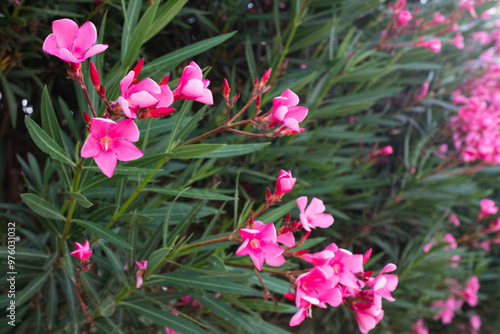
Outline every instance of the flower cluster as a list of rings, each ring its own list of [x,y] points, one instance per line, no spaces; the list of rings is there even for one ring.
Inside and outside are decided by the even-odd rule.
[[[286,261],[285,256],[299,258],[313,265],[311,269],[296,276],[290,276],[295,293],[288,293],[284,296],[290,300],[294,300],[299,310],[291,319],[290,326],[295,326],[301,323],[307,317],[312,317],[312,305],[326,309],[328,305],[335,307],[346,303],[354,312],[361,332],[365,333],[374,328],[379,321],[383,318],[382,299],[394,301],[391,292],[396,289],[398,282],[397,274],[388,274],[396,269],[395,264],[389,264],[374,278],[372,272],[365,271],[363,266],[368,260],[371,254],[371,249],[365,254],[354,254],[345,249],[340,249],[334,242],[320,252],[312,254],[307,250],[292,251],[301,244],[309,237],[312,229],[330,227],[334,222],[332,215],[325,213],[326,208],[320,199],[313,198],[308,205],[308,198],[304,196],[297,199],[297,204],[300,214],[300,220],[292,222],[288,214],[283,226],[276,230],[274,224],[250,220],[248,228],[241,228],[239,232],[243,242],[235,254],[243,256],[249,256],[258,270],[263,270],[264,260],[268,265],[277,267],[283,265]],[[291,191],[295,180],[290,173],[282,170],[277,180],[276,191],[272,197],[267,190],[266,201],[266,206],[279,200],[285,192]],[[303,230],[305,233],[297,243],[294,234]],[[287,248],[283,249],[279,244],[284,244]]]
[[[480,287],[478,279],[476,276],[472,276],[465,286],[461,286],[455,279],[447,279],[446,282],[448,284],[451,295],[445,300],[436,301],[432,303],[432,307],[441,309],[433,319],[439,320],[440,319],[443,324],[447,324],[451,323],[456,311],[460,309],[466,301],[472,308],[476,306],[478,301],[477,297],[477,293]]]
[[[44,51],[69,63],[70,67],[68,71],[69,77],[77,82],[86,93],[93,115],[92,119],[85,113],[84,115],[89,127],[90,133],[82,148],[81,154],[82,158],[94,158],[97,165],[107,177],[112,177],[118,161],[129,161],[141,158],[144,154],[131,143],[139,141],[139,130],[131,119],[168,116],[176,110],[170,106],[179,99],[192,100],[213,106],[213,95],[208,87],[211,82],[207,79],[203,79],[203,71],[194,61],[184,68],[177,87],[172,91],[168,85],[169,75],[158,83],[150,78],[139,79],[144,62],[143,58],[120,82],[120,95],[116,101],[108,101],[105,87],[100,83],[98,71],[91,61],[90,66],[90,76],[96,92],[106,106],[106,111],[102,116],[97,115],[90,101],[83,77],[81,63],[86,59],[107,49],[108,45],[96,44],[97,34],[96,27],[89,21],[80,27],[69,18],[53,21],[53,33],[46,38],[43,47]],[[299,99],[297,95],[288,89],[273,100],[273,109],[260,116],[260,95],[270,88],[264,84],[270,79],[271,69],[269,69],[260,81],[255,82],[253,95],[248,103],[238,114],[236,118],[254,101],[256,102],[256,113],[253,118],[243,123],[251,123],[263,129],[275,129],[270,133],[256,136],[281,136],[304,131],[298,125],[307,117],[308,109],[298,105]],[[223,89],[223,94],[228,110],[228,120],[231,109],[238,99],[239,93],[229,101],[229,85],[225,79]],[[232,129],[227,122],[222,129],[252,135],[256,135]],[[121,118],[125,120],[116,121]]]

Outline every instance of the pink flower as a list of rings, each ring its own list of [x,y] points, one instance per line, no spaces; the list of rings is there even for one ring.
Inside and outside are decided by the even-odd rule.
[[[476,314],[477,315],[474,315],[470,318],[471,334],[476,334],[479,329],[480,329],[481,325],[482,325],[480,316]]]
[[[426,253],[430,252],[429,251],[435,243],[434,241],[429,241],[431,242],[426,243],[423,248],[423,252]]]
[[[117,101],[126,116],[130,118],[137,118],[136,112],[140,109],[155,106],[160,101],[154,97],[152,94],[161,95],[162,91],[159,85],[151,79],[147,78],[136,84],[133,82],[137,77],[138,73],[132,70],[120,82],[120,86],[121,96],[118,97]]]
[[[482,199],[480,202],[481,212],[480,210],[480,215],[485,216],[487,216],[495,214],[498,212],[498,207],[496,206],[495,205],[494,201],[489,199]]]
[[[430,84],[428,80],[426,80],[422,85],[421,91],[417,98],[417,101],[420,101],[424,99],[427,95],[429,90],[429,86]]]
[[[117,122],[108,119],[98,118],[91,119],[90,133],[81,150],[81,157],[86,158],[93,157],[97,165],[107,177],[112,177],[117,164],[117,160],[124,161],[129,161],[137,159],[143,156],[142,152],[131,143],[138,141],[140,133],[136,125],[132,119],[127,119]]]
[[[412,328],[412,334],[428,334],[429,332],[427,327],[425,327],[425,326],[422,319],[418,319],[414,326]]]
[[[478,32],[476,32],[472,33],[472,37],[474,41],[478,42],[482,45],[484,45],[490,43],[490,34],[486,32],[482,31]]]
[[[460,224],[460,222],[457,217],[456,214],[451,214],[450,217],[450,222],[456,226],[459,226]]]
[[[357,319],[359,329],[362,333],[366,334],[377,325],[379,321],[383,318],[385,312],[381,309],[378,309],[374,306],[369,305],[364,303],[359,302],[350,307],[354,310],[356,321]]]
[[[95,45],[97,38],[97,32],[93,23],[88,21],[79,28],[75,22],[69,19],[61,19],[52,22],[52,32],[45,40],[42,48],[44,52],[55,56],[69,63],[81,63],[86,59],[107,49],[109,45],[101,44]]]
[[[286,193],[287,193],[291,192],[296,181],[296,178],[292,178],[292,176],[291,171],[280,170],[279,176],[278,176],[276,184],[275,196],[281,197],[282,196]]]
[[[450,44],[455,46],[458,49],[463,50],[465,46],[464,44],[464,40],[463,36],[461,32],[457,32],[454,38],[450,43]]]
[[[430,305],[434,308],[443,308],[440,312],[434,316],[434,319],[437,320],[441,319],[443,324],[447,324],[451,323],[452,319],[453,319],[455,314],[455,310],[459,309],[462,306],[463,302],[457,300],[452,296],[445,301],[435,301]]]
[[[334,273],[332,266],[328,265],[333,258],[338,250],[337,244],[332,243],[322,251],[314,254],[309,254],[309,253],[302,255],[302,259],[312,264],[316,267],[318,267],[324,271],[328,276],[332,276]]]
[[[334,220],[331,214],[324,213],[326,208],[323,204],[323,201],[316,198],[313,198],[311,202],[307,208],[306,207],[308,200],[307,196],[301,196],[297,201],[297,205],[299,209],[300,213],[300,220],[304,229],[309,232],[313,228],[319,227],[322,228],[327,228],[333,224]]]
[[[142,287],[143,281],[143,275],[145,272],[147,268],[147,260],[144,260],[140,262],[136,261],[135,264],[135,265],[138,269],[138,271],[136,273],[136,288],[138,289]]]
[[[472,276],[470,280],[468,281],[464,290],[463,291],[465,301],[472,307],[476,306],[478,301],[477,294],[479,290],[480,286],[477,276]]]
[[[446,17],[439,12],[435,12],[433,15],[433,18],[432,23],[437,25],[439,24],[446,23],[447,20]]]
[[[398,28],[403,26],[405,25],[412,20],[412,16],[410,12],[410,11],[405,9],[400,12],[398,16],[398,21],[397,26]]]
[[[335,254],[334,258],[330,261],[329,265],[332,267],[334,274],[338,276],[341,284],[355,289],[359,289],[364,286],[364,283],[358,278],[358,274],[363,273],[363,255],[357,254],[354,255],[350,252],[344,249],[339,249]]]
[[[77,249],[69,254],[72,256],[77,257],[80,261],[84,261],[89,259],[92,253],[92,250],[90,249],[88,240],[87,239],[83,245],[82,245],[77,242],[75,242],[75,249]]]
[[[208,79],[203,79],[203,74],[201,69],[193,60],[189,65],[184,68],[183,72],[179,81],[178,87],[172,92],[175,100],[182,98],[188,100],[194,100],[205,104],[212,105],[213,103],[213,99],[212,92],[207,88],[210,82]]]
[[[420,40],[415,43],[415,46],[417,46],[430,49],[431,51],[435,53],[439,53],[441,50],[441,41],[437,39],[431,39],[433,40],[423,41],[425,40]]]
[[[299,100],[298,96],[289,89],[286,89],[280,96],[273,99],[273,108],[272,113],[269,117],[271,122],[270,126],[272,127],[279,123],[280,124],[290,129],[294,133],[300,132],[304,130],[303,128],[299,128],[299,123],[304,120],[308,113],[308,108],[304,107],[298,106]]]
[[[296,306],[301,308],[301,300],[307,297],[318,300],[318,302],[313,304],[322,308],[327,308],[326,304],[329,304],[334,307],[339,306],[342,302],[342,295],[338,286],[339,278],[335,276],[329,277],[324,271],[317,267],[314,267],[308,272],[299,276],[296,280],[297,287],[296,290]]]
[[[392,302],[395,301],[390,292],[394,291],[398,284],[398,276],[394,274],[386,274],[386,272],[391,272],[397,269],[396,265],[391,263],[387,264],[376,278],[369,279],[366,283],[368,286],[372,287],[373,293],[373,305],[381,310],[382,306],[382,298]]]
[[[268,224],[264,224],[259,221],[254,221],[254,228],[240,229],[239,232],[243,242],[236,252],[236,255],[246,256],[249,255],[258,270],[262,270],[262,266],[265,260],[268,265],[278,267],[285,263],[285,259],[283,255],[284,250],[277,244],[277,236],[275,227],[272,223]]]

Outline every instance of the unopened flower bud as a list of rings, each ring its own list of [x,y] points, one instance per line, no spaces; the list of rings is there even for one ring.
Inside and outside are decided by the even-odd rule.
[[[134,81],[138,77],[142,69],[144,62],[144,58],[142,58],[135,66],[133,70],[134,72]]]
[[[224,78],[222,90],[223,96],[226,101],[227,101],[229,97],[230,89],[229,85],[226,79]]]
[[[91,121],[89,116],[85,111],[84,114],[84,118],[87,123],[90,124]]]
[[[169,79],[169,75],[168,73],[160,83],[159,85],[162,86],[160,85],[164,85],[168,84]]]
[[[259,109],[261,102],[261,98],[259,94],[256,99],[256,106],[257,110]]]
[[[90,77],[93,84],[96,88],[97,90],[100,85],[99,76],[99,74],[92,61],[90,61]]]
[[[104,96],[106,93],[105,89],[103,85],[100,85],[99,92],[100,95]]]
[[[292,301],[295,300],[296,297],[294,293],[289,292],[289,293],[284,294],[284,297],[288,300]]]
[[[271,192],[269,188],[267,188],[266,191],[265,197],[266,201],[270,199],[271,195]]]
[[[269,68],[264,74],[262,78],[260,83],[260,87],[264,86],[269,79],[271,74],[272,68]]]
[[[371,247],[368,251],[363,254],[363,264],[365,264],[369,259],[372,253],[372,249]]]

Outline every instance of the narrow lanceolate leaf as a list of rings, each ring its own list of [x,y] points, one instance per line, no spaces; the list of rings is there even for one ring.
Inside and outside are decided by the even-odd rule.
[[[179,147],[171,151],[172,157],[176,159],[189,159],[194,158],[210,153],[219,149],[227,145],[225,144],[194,144],[186,146]]]
[[[190,45],[169,53],[168,54],[158,58],[144,66],[143,70],[141,73],[148,76],[153,76],[157,74],[164,73],[177,65],[186,59],[191,58],[196,55],[208,50],[226,41],[236,33],[237,31],[210,38]],[[199,65],[203,67],[203,63]]]
[[[153,307],[141,304],[134,304],[123,302],[121,302],[120,305],[138,313],[150,319],[154,322],[162,326],[164,326],[183,334],[206,334],[206,332],[197,326],[190,322],[178,316],[176,316],[165,310],[158,309]]]
[[[223,158],[244,155],[254,152],[258,151],[270,145],[270,141],[269,143],[242,144],[234,145],[225,145],[224,147],[220,148],[213,152],[201,156],[200,158]]]
[[[63,143],[61,135],[60,130],[59,124],[54,110],[48,93],[47,87],[45,86],[42,93],[41,106],[41,117],[42,127],[45,131],[59,146],[63,147]]]
[[[154,18],[159,4],[159,0],[155,0],[151,5],[146,11],[135,28],[130,40],[127,52],[123,61],[122,66],[122,70],[124,70],[130,66],[137,56],[141,47],[146,40],[146,36],[149,31],[152,22]]]
[[[74,222],[83,227],[91,231],[100,237],[120,247],[128,249],[132,249],[131,245],[123,238],[119,235],[104,227],[96,223],[88,221],[75,219]]]
[[[190,272],[188,273],[176,273],[161,275],[154,275],[144,284],[151,286],[162,285],[160,286],[171,285],[185,287],[190,287],[207,290],[208,291],[231,293],[243,295],[259,296],[263,294],[259,291],[250,287],[232,282],[225,281],[220,277],[207,278],[207,275],[201,275],[197,276]]]
[[[16,295],[16,307],[20,307],[23,303],[27,301],[37,292],[42,288],[49,277],[52,270],[51,268],[42,274],[38,276],[34,279],[22,290]]]
[[[60,211],[55,208],[51,203],[37,195],[28,193],[26,194],[22,194],[21,197],[24,203],[34,212],[39,215],[46,218],[64,221],[65,217],[61,215]]]
[[[145,40],[146,41],[153,37],[165,27],[177,14],[181,10],[188,0],[169,0],[158,10],[151,26]]]
[[[117,166],[114,171],[114,172],[113,176],[120,175],[129,175],[146,174],[157,173],[163,171],[162,169],[155,169],[143,168],[135,167],[121,166]],[[96,166],[85,166],[84,169],[87,170],[96,171],[94,172],[102,173],[102,171]]]
[[[85,208],[88,208],[92,206],[93,205],[86,197],[79,193],[75,192],[74,191],[71,195],[76,201],[79,205]]]
[[[184,191],[180,189],[166,188],[149,188],[143,190],[167,195],[176,196],[180,194],[180,197],[187,198],[201,199],[216,200],[225,201],[234,200],[234,197],[232,197],[218,193],[213,192],[208,189],[188,189]]]
[[[54,277],[52,274],[50,277],[50,281],[48,299],[46,307],[47,326],[49,330],[52,328],[56,318],[56,313],[57,309],[58,299],[57,289]]]
[[[148,260],[147,274],[153,273],[157,268],[160,265],[171,250],[171,248],[169,247],[165,247],[155,251],[148,257],[147,262]]]
[[[28,131],[32,139],[39,148],[45,153],[49,154],[53,159],[72,166],[75,166],[74,162],[70,159],[64,150],[34,121],[27,116],[26,115],[25,121]]]

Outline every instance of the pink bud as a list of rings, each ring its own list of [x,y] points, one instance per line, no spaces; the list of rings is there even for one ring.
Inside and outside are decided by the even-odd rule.
[[[96,88],[100,86],[99,78],[99,74],[92,61],[90,61],[90,74],[91,80],[93,84]]]
[[[133,80],[137,79],[142,69],[144,62],[144,58],[142,58],[135,66],[133,70],[134,72],[134,78]]]
[[[369,259],[372,253],[372,248],[370,248],[367,252],[363,254],[363,264],[365,264]]]
[[[261,80],[261,84],[260,85],[262,86],[266,84],[266,83],[269,79],[271,74],[272,68],[269,68],[264,74]]]
[[[257,95],[256,102],[256,106],[257,110],[259,108],[261,103],[261,99],[260,94],[258,97]]]
[[[89,116],[85,111],[84,114],[84,118],[87,123],[90,124],[91,121]]]
[[[228,83],[226,79],[224,78],[222,91],[224,99],[226,99],[227,100],[229,96],[230,90],[229,84]]]
[[[393,153],[393,149],[392,146],[388,145],[389,146],[386,146],[379,151],[379,154],[384,155],[389,155]]]
[[[295,300],[296,297],[294,293],[289,292],[289,293],[284,294],[284,297],[288,300],[292,301]]]
[[[267,188],[266,191],[265,197],[266,201],[270,199],[271,197],[271,192],[269,188]]]
[[[400,27],[404,26],[405,25],[412,20],[412,16],[409,10],[402,10],[399,14],[398,18],[398,22],[397,26]]]
[[[163,85],[167,85],[169,80],[169,76],[168,73],[160,83],[159,85],[161,86]]]
[[[106,92],[105,89],[103,85],[101,85],[99,89],[99,94],[103,96],[107,93]]]

